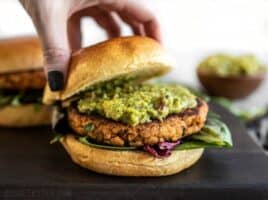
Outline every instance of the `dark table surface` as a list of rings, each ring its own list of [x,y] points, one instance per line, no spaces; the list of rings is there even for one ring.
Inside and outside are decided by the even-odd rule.
[[[0,199],[14,199],[18,198],[29,199],[122,199],[193,199],[240,199],[247,200],[258,199],[256,200],[268,199],[268,159],[261,150],[248,136],[242,123],[224,109],[216,105],[212,105],[213,110],[221,114],[222,120],[227,123],[233,135],[234,148],[230,149],[208,149],[198,163],[189,169],[179,174],[166,177],[152,178],[143,178],[115,177],[97,174],[81,168],[72,163],[68,155],[59,144],[51,145],[48,143],[52,136],[49,128],[15,129],[10,129],[4,128],[0,129]]]

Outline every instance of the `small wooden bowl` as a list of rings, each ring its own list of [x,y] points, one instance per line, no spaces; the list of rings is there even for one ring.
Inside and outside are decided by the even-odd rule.
[[[231,99],[240,99],[246,97],[252,93],[253,91],[257,89],[265,78],[266,75],[265,72],[250,76],[236,76],[222,77],[215,75],[210,75],[205,73],[198,69],[197,68],[197,73],[199,80],[205,89],[207,90],[210,95],[217,96],[225,97]]]

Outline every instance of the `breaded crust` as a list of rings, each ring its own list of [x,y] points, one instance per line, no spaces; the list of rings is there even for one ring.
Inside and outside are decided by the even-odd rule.
[[[23,72],[10,73],[4,74],[0,74],[0,88],[5,89],[23,90],[32,89],[43,89],[45,86],[46,81],[44,73],[42,69],[40,70],[34,70]]]
[[[131,126],[127,125],[117,122],[98,116],[93,116],[81,114],[74,108],[70,108],[68,112],[68,117],[69,123],[72,129],[77,133],[81,135],[88,135],[92,139],[98,142],[116,146],[142,146],[146,144],[151,145],[166,141],[176,141],[181,138],[188,136],[197,132],[203,127],[206,120],[208,109],[208,105],[203,100],[198,100],[198,104],[195,108],[187,109],[179,114],[170,115],[162,121],[155,120],[149,123],[146,123],[135,126]],[[85,128],[87,124],[92,124],[94,127],[92,131],[86,131]]]

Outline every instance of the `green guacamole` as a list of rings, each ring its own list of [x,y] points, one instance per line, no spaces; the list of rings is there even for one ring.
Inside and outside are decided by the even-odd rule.
[[[82,113],[97,114],[110,119],[134,126],[141,123],[149,122],[154,119],[162,120],[164,118],[168,115],[174,113],[178,113],[188,108],[195,107],[197,103],[196,101],[196,97],[185,88],[177,85],[161,84],[139,84],[131,82],[121,85],[106,84],[86,92],[83,96],[77,103],[78,110]]]
[[[223,54],[215,54],[217,55],[210,56],[200,63],[199,68],[203,72],[210,74],[213,74],[221,76],[230,76],[249,75],[253,75],[261,72],[265,70],[264,66],[259,62],[255,56],[251,55],[234,56]]]

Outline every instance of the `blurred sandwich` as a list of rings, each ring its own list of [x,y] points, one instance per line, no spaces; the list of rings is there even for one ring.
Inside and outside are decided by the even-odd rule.
[[[18,38],[13,38],[0,40],[0,126],[11,127],[26,127],[31,126],[46,125],[50,124],[51,112],[50,107],[42,104],[42,97],[43,91],[46,81],[43,69],[43,57],[40,43],[38,39],[34,37],[22,37]]]

